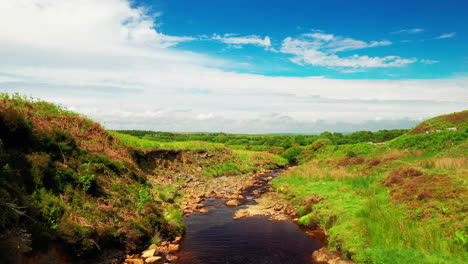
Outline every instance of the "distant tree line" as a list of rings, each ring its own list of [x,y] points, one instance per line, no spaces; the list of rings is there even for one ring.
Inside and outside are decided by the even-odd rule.
[[[131,130],[119,130],[118,132],[123,133],[150,140],[162,142],[187,141],[200,141],[218,143],[222,143],[226,145],[260,146],[271,147],[279,147],[287,149],[293,146],[305,146],[313,144],[320,141],[328,145],[332,145],[353,144],[363,142],[382,142],[390,140],[406,133],[409,130],[403,129],[396,129],[392,130],[381,130],[376,132],[366,131],[359,131],[347,134],[334,132],[324,132],[318,135],[296,135],[292,134],[284,135],[269,134],[259,135],[228,134],[224,133],[180,133],[162,132]]]

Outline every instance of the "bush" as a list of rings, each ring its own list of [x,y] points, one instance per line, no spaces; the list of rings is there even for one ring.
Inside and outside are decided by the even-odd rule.
[[[300,146],[295,146],[286,150],[282,155],[285,158],[291,163],[297,163],[298,161],[298,157],[302,152],[304,148]]]

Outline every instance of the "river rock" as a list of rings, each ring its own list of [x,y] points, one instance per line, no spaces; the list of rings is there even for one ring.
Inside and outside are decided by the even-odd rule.
[[[125,262],[127,264],[144,264],[144,263],[143,259],[126,259]]]
[[[147,259],[145,258],[153,257],[156,250],[157,249],[150,249],[146,250],[142,252],[142,256],[140,257]]]
[[[348,260],[342,259],[340,253],[336,251],[331,251],[326,248],[327,247],[323,247],[318,250],[314,251],[312,255],[313,260],[318,263],[335,264],[353,264],[354,262],[350,260]]]
[[[205,208],[203,208],[199,210],[200,213],[205,214],[209,212],[209,210]]]
[[[172,243],[175,244],[179,244],[182,238],[181,236],[177,236],[177,238],[176,236]]]
[[[202,208],[205,206],[201,203],[197,203],[199,204],[196,204],[196,209]]]
[[[169,251],[172,252],[177,252],[179,249],[179,244],[169,244]]]
[[[193,213],[193,210],[191,209],[185,209],[184,212],[185,215],[188,215]]]
[[[150,257],[145,260],[145,263],[152,264],[150,263],[155,263],[162,259],[162,257],[158,256],[152,256],[154,257]]]
[[[155,244],[151,244],[148,248],[149,249],[156,249],[159,247]]]
[[[226,202],[226,205],[229,206],[234,206],[234,207],[239,205],[240,204],[238,200],[230,200]]]
[[[178,257],[174,255],[168,255],[167,254],[166,259],[171,262],[176,262],[178,259]]]

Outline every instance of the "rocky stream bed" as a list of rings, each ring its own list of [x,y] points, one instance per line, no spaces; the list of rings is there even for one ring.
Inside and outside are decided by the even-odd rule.
[[[252,177],[221,177],[212,182],[190,182],[183,186],[185,194],[184,211],[184,220],[186,227],[186,232],[183,237],[178,237],[173,241],[166,241],[158,245],[152,245],[142,252],[137,254],[127,255],[122,264],[167,263],[192,264],[251,263],[280,264],[309,263],[348,264],[353,262],[342,259],[338,252],[331,252],[324,246],[327,242],[326,230],[302,228],[298,225],[294,207],[271,188],[270,181],[284,171],[283,170],[267,171]]]

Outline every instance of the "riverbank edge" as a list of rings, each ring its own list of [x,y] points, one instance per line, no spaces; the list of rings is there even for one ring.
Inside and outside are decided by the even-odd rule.
[[[234,176],[224,176],[215,178],[199,179],[195,181],[189,182],[178,187],[179,191],[184,194],[181,204],[181,211],[185,217],[198,213],[207,213],[207,209],[204,208],[203,201],[210,198],[226,199],[229,201],[237,201],[243,198],[241,194],[243,190],[253,185],[261,177],[270,173],[280,171],[285,171],[291,168],[289,165],[280,168],[269,170],[263,170],[251,175],[247,174]],[[183,236],[180,236],[171,241],[167,240],[160,241],[158,244],[152,244],[143,251],[127,255],[111,263],[132,264],[157,263],[165,263],[169,262],[174,263],[178,260],[177,254]]]

